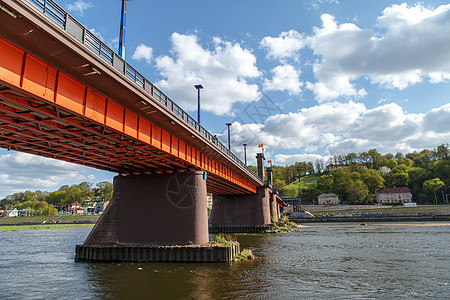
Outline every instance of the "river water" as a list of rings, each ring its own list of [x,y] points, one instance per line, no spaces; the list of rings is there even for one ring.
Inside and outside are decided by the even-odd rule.
[[[76,244],[82,243],[89,233],[90,228],[32,231],[0,232],[0,299],[195,299],[331,299],[391,299],[396,298],[413,299],[450,299],[450,223],[406,223],[386,224],[368,223],[365,227],[357,223],[307,224],[300,231],[288,233],[236,235],[241,247],[250,247],[259,258],[251,261],[227,264],[130,263],[74,263],[74,249]]]

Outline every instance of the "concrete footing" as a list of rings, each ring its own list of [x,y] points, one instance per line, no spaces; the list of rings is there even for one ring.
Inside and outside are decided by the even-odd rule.
[[[186,246],[108,246],[86,245],[77,245],[75,261],[106,262],[231,262],[240,252],[240,246],[237,242],[227,246],[194,245]]]

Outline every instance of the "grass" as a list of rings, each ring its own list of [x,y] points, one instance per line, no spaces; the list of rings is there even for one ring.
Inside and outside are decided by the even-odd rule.
[[[254,259],[255,257],[255,256],[250,249],[243,249],[240,254],[235,257],[234,260],[235,261],[246,261],[250,259]]]
[[[293,193],[296,195],[300,188],[303,192],[303,190],[307,190],[312,183],[315,183],[320,176],[320,174],[309,174],[309,175],[301,177],[301,178],[296,180],[285,186],[281,189],[283,190],[289,194],[289,193]],[[288,195],[291,196],[295,196],[293,195]]]
[[[4,218],[0,218],[0,224],[17,223],[42,223],[45,221],[46,223],[51,221],[55,219],[62,214],[56,214],[58,215],[48,216],[36,216],[24,217]],[[62,217],[57,220],[61,222],[76,221],[95,221],[100,217],[97,215],[66,215],[64,213]]]
[[[91,228],[95,225],[93,224],[42,224],[38,225],[31,225],[9,226],[0,226],[0,232],[18,231],[31,230],[48,230],[74,228]]]
[[[405,207],[401,206],[397,207],[385,207],[381,206],[376,208],[365,209],[341,210],[314,211],[313,213],[316,215],[321,215],[346,214],[374,213],[397,214],[416,214],[439,213],[450,213],[450,205],[426,205],[428,206],[409,207]]]
[[[286,216],[283,216],[278,222],[274,223],[272,223],[272,229],[266,231],[266,233],[274,233],[285,232],[289,232],[293,231],[293,228],[297,228],[298,226],[299,225],[294,222],[288,220],[290,219]]]

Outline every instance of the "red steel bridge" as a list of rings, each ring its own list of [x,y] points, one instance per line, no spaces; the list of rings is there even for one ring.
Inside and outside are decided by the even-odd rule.
[[[191,171],[207,171],[207,192],[219,195],[249,195],[257,193],[257,188],[264,185],[263,181],[211,134],[168,97],[63,9],[51,0],[0,0],[0,147],[57,159],[125,175],[177,173]]]

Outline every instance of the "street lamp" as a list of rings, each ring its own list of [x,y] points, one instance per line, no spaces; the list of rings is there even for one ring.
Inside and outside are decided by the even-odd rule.
[[[228,150],[231,151],[230,140],[230,126],[233,124],[229,123],[226,123],[226,124],[228,128]]]
[[[246,154],[247,144],[245,143],[243,144],[244,150],[244,156],[245,166],[247,166],[247,159]]]
[[[203,87],[200,83],[199,85],[194,85],[194,86],[198,91],[198,119],[197,121],[199,125],[200,123],[200,90],[204,88]]]

